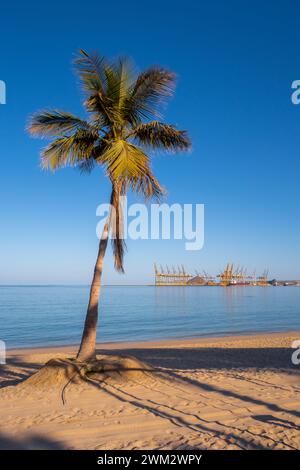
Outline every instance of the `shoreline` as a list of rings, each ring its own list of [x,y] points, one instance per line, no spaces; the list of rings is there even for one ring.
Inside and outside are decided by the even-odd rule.
[[[259,332],[222,335],[208,336],[204,336],[182,337],[166,339],[158,339],[135,341],[137,340],[129,341],[111,342],[97,343],[97,348],[103,350],[118,349],[122,350],[131,349],[135,347],[149,349],[160,347],[177,346],[187,347],[189,345],[202,344],[231,342],[230,343],[245,341],[245,342],[250,341],[264,339],[268,338],[272,339],[281,339],[292,336],[300,340],[300,330],[288,330],[283,332]],[[6,351],[8,355],[32,353],[49,354],[50,352],[57,353],[67,351],[76,351],[78,347],[79,343],[78,344],[45,346],[32,346],[7,349]]]

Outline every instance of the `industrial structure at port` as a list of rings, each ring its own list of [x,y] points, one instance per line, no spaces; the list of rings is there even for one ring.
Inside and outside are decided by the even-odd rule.
[[[262,274],[258,276],[254,273],[248,276],[246,268],[235,267],[234,264],[228,263],[223,271],[216,276],[209,276],[204,270],[202,274],[196,271],[195,274],[191,274],[186,271],[183,265],[176,267],[172,266],[171,270],[167,265],[164,269],[160,264],[160,268],[154,263],[155,277],[155,285],[158,286],[237,286],[257,286],[266,287],[272,285],[300,285],[300,281],[277,281],[276,279],[268,280],[268,270],[265,270]]]

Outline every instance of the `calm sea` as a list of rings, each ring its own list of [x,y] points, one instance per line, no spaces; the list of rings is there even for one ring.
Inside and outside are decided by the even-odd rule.
[[[227,288],[213,287],[182,287],[106,286],[102,290],[98,339],[103,342],[111,342],[162,339],[181,337],[212,336],[258,332],[272,332],[292,330],[300,330],[300,287],[277,287],[259,288],[231,287]],[[53,345],[74,344],[79,342],[88,298],[88,287],[42,286],[0,286],[0,339],[5,341],[8,348]]]

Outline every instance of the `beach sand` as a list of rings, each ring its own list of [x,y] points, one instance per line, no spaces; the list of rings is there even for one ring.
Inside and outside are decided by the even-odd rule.
[[[65,386],[44,382],[38,387],[33,376],[45,362],[54,357],[71,357],[77,349],[72,347],[15,350],[9,351],[7,364],[0,367],[0,449],[7,449],[245,449],[300,449],[300,366],[294,366],[291,361],[291,342],[300,338],[300,333],[273,334],[205,339],[192,339],[137,343],[99,345],[99,354],[105,354],[109,358],[113,355],[129,355],[141,361],[135,369],[127,373],[100,374],[90,375],[88,382],[77,379],[65,382]],[[153,371],[143,367],[142,362],[152,366]]]

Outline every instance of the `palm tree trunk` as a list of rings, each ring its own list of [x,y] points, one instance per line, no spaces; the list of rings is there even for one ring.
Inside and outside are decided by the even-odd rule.
[[[99,245],[98,254],[94,270],[94,274],[92,284],[91,284],[89,301],[80,347],[77,355],[77,359],[82,362],[89,361],[96,358],[96,339],[98,315],[98,308],[102,274],[104,258],[108,242],[109,224],[110,223],[106,222]]]

